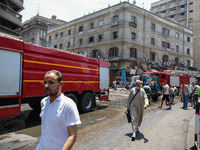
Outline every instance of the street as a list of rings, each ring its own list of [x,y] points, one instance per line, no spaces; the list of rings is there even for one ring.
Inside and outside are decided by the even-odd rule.
[[[183,106],[180,102],[172,107],[172,110],[166,110],[165,107],[163,109],[159,109],[151,111],[144,116],[142,126],[138,129],[140,130],[135,141],[131,141],[131,125],[127,123],[123,125],[100,136],[96,137],[91,141],[87,143],[77,146],[73,149],[78,150],[84,149],[91,150],[95,149],[102,150],[109,150],[113,149],[118,150],[130,150],[134,149],[143,150],[182,150],[186,148],[186,142],[188,126],[191,119],[194,115],[195,110],[190,107],[189,106],[188,110],[179,109]],[[193,136],[188,138],[194,138]]]
[[[78,137],[73,149],[76,150],[91,150],[96,149],[109,150],[113,149],[120,150],[128,149],[151,150],[160,149],[165,150],[181,150],[192,147],[194,142],[194,125],[188,130],[189,123],[194,121],[195,110],[190,107],[186,110],[181,109],[183,103],[179,101],[180,97],[175,100],[175,105],[172,105],[172,110],[165,110],[169,106],[164,105],[162,109],[159,109],[160,101],[151,103],[153,104],[145,110],[145,113],[141,127],[139,128],[139,132],[135,141],[131,141],[132,130],[131,129],[131,124],[128,124],[124,113],[126,109],[125,107],[126,101],[128,97],[129,91],[125,89],[120,89],[116,90],[110,89],[110,101],[97,102],[98,106],[92,112],[81,114],[80,115],[82,123],[78,128]],[[16,126],[20,129],[11,129],[6,133],[1,133],[0,138],[0,144],[1,150],[10,150],[14,149],[27,150],[34,150],[36,146],[39,141],[40,135],[40,121],[37,116],[39,114],[35,114],[26,106],[22,112],[23,116],[27,117],[28,113],[32,115],[27,118],[24,118],[25,122],[17,120],[12,122],[13,124],[8,126]],[[19,127],[25,126],[27,128],[21,129]],[[188,144],[188,139],[190,139]]]

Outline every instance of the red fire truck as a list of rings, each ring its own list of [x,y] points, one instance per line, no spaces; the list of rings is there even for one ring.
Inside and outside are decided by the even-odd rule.
[[[45,96],[44,89],[43,81],[46,71],[51,70],[59,70],[63,75],[63,83],[62,92],[67,96],[73,99],[77,105],[83,112],[87,112],[91,110],[96,104],[96,96],[101,100],[108,100],[109,94],[109,66],[108,62],[103,61],[86,57],[76,54],[64,51],[46,48],[39,46],[22,42],[22,41],[4,35],[0,35],[0,118],[5,118],[12,117],[20,115],[20,111],[21,103],[29,103],[30,106],[35,109],[40,109],[40,100]]]

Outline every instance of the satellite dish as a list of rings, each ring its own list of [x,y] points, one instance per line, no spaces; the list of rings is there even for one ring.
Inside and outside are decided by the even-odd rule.
[[[136,1],[134,0],[133,3],[135,6],[136,2]]]

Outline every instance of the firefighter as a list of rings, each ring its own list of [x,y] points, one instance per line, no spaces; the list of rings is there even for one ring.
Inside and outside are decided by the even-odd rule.
[[[150,99],[151,90],[150,85],[149,87],[148,82],[143,88],[145,91],[147,95],[149,103],[149,107],[150,106],[151,98]]]
[[[198,99],[200,90],[200,86],[196,83],[194,87],[193,94],[193,108],[195,109],[196,108],[196,104]]]

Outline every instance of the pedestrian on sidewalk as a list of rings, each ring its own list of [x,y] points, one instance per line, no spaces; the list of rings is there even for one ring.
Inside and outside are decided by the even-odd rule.
[[[139,80],[136,81],[136,85],[135,87],[131,89],[129,96],[127,105],[127,109],[130,111],[131,119],[132,130],[133,130],[132,140],[135,140],[137,131],[138,131],[138,126],[139,128],[142,122],[144,111],[148,106],[148,98],[143,88],[141,88],[141,81]],[[134,96],[134,100],[133,98]]]
[[[158,108],[162,108],[163,102],[165,99],[166,101],[167,103],[168,101],[169,107],[168,109],[170,110],[171,108],[171,102],[169,96],[170,91],[169,86],[167,83],[166,79],[164,82],[164,89],[162,95],[163,93],[163,96],[161,102],[161,106]]]
[[[191,104],[191,106],[193,106],[192,103],[193,104],[192,100],[193,90],[194,89],[192,85],[191,85],[189,81],[186,83],[188,84],[189,94],[189,101]]]
[[[77,132],[77,125],[81,123],[78,110],[76,105],[74,101],[71,99],[65,96],[61,91],[61,90],[63,83],[63,77],[61,73],[59,71],[55,70],[51,70],[46,73],[44,77],[44,85],[45,93],[47,97],[43,98],[41,102],[41,111],[40,115],[41,119],[41,135],[39,143],[36,148],[36,150],[71,150],[76,140]]]
[[[180,90],[179,95],[182,96],[183,103],[183,107],[181,108],[186,109],[187,109],[188,104],[189,90],[187,84],[186,86],[184,81],[182,81],[182,85],[180,86]]]
[[[200,92],[199,94],[200,90],[200,85],[199,87],[198,83],[196,83],[193,90],[193,107],[195,110],[198,99]]]

